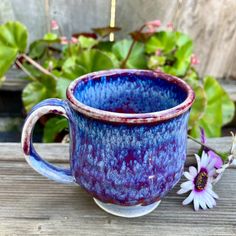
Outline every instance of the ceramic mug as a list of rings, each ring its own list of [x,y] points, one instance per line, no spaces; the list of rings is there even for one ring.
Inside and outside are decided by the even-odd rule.
[[[145,70],[127,69],[123,70],[119,69],[91,73],[80,77],[72,82],[67,89],[67,100],[62,100],[53,98],[42,101],[34,107],[26,119],[22,133],[22,147],[26,159],[33,169],[50,179],[58,182],[77,184],[87,191],[101,208],[112,214],[125,217],[135,217],[147,214],[157,207],[161,200],[175,185],[181,178],[186,157],[187,131],[188,120],[191,106],[194,100],[194,92],[187,83],[176,77],[159,72]],[[40,117],[48,113],[52,113],[66,117],[69,123],[70,139],[70,169],[63,169],[55,166],[42,159],[36,152],[32,143],[32,133],[34,125]]]

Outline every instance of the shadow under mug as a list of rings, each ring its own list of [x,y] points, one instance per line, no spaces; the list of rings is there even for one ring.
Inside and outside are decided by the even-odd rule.
[[[145,70],[127,69],[118,69],[92,73],[82,76],[71,83],[67,90],[67,100],[62,100],[53,98],[42,101],[34,107],[26,119],[22,133],[22,147],[26,159],[33,169],[52,180],[63,183],[72,183],[77,184],[87,191],[101,208],[112,214],[125,217],[135,217],[144,215],[155,209],[163,198],[175,185],[181,178],[186,157],[187,133],[188,120],[191,106],[194,100],[194,93],[190,86],[180,79],[163,73]],[[68,118],[70,135],[70,169],[63,169],[55,166],[42,159],[36,152],[32,143],[32,134],[34,125],[40,117],[51,112]]]

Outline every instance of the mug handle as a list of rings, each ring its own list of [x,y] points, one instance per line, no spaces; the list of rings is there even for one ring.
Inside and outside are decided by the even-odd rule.
[[[22,134],[21,142],[24,155],[26,160],[32,168],[42,175],[46,177],[51,180],[62,183],[75,183],[70,169],[66,169],[57,167],[53,165],[42,159],[36,151],[32,143],[32,136],[34,127],[39,118],[46,114],[52,113],[54,114],[61,115],[67,118],[70,124],[72,112],[70,108],[66,101],[58,99],[53,98],[51,99],[47,99],[34,106],[29,114],[26,119],[23,127]]]

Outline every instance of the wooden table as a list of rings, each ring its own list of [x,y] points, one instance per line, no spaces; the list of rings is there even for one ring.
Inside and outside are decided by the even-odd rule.
[[[41,176],[31,169],[25,161],[19,144],[9,143],[2,143],[0,146],[0,235],[87,235],[91,236],[96,235],[131,235],[135,236],[156,235],[236,235],[236,170],[232,168],[226,171],[225,175],[215,188],[220,198],[217,202],[217,206],[213,209],[205,211],[194,212],[191,205],[184,207],[181,204],[185,196],[176,195],[179,185],[165,197],[160,205],[155,211],[148,215],[140,218],[128,219],[116,217],[108,214],[96,206],[92,199],[83,190],[78,187],[62,185],[52,182]],[[59,165],[67,164],[68,156],[68,145],[62,144],[40,144],[35,145],[37,150],[50,161]],[[226,151],[230,146],[231,138],[210,139],[208,144],[222,150]],[[198,146],[189,140],[187,166],[195,162],[192,154],[197,151]]]

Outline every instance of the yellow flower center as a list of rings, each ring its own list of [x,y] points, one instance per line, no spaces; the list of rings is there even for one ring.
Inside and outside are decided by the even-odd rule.
[[[197,176],[195,177],[194,184],[195,184],[195,188],[197,191],[201,191],[205,189],[206,185],[207,185],[208,175],[207,171],[205,169],[201,169]]]

